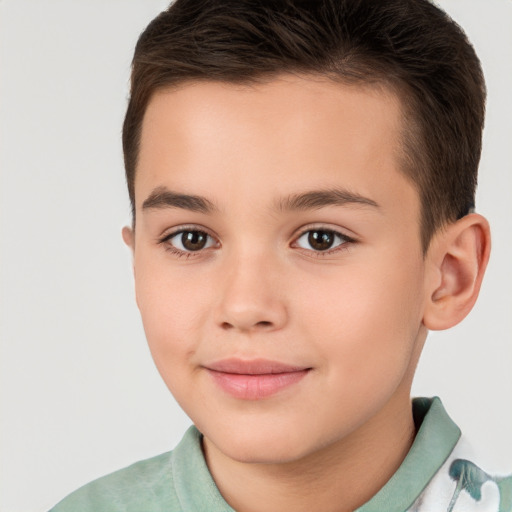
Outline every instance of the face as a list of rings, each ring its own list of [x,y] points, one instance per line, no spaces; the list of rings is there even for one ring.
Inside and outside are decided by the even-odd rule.
[[[401,118],[400,104],[393,94],[382,89],[347,86],[316,78],[283,76],[268,83],[249,86],[208,83],[187,84],[176,90],[158,92],[151,100],[144,119],[136,183],[136,230],[124,235],[133,247],[137,301],[154,361],[171,392],[211,445],[228,457],[239,461],[280,462],[296,460],[350,438],[379,419],[392,422],[398,402],[408,409],[410,383],[425,334],[422,319],[425,292],[424,267],[419,228],[419,201],[417,192],[399,170]]]

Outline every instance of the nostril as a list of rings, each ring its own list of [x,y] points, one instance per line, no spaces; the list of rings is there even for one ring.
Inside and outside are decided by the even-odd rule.
[[[271,327],[272,325],[272,323],[268,321],[261,321],[256,324],[257,326],[266,327]]]
[[[242,330],[250,330],[256,328],[264,328],[262,329],[268,328],[273,326],[273,323],[270,321],[260,321],[258,322],[257,322],[251,326],[240,326],[238,327]],[[222,329],[227,331],[228,330],[234,329],[236,324],[233,324],[229,322],[222,322],[220,325]]]

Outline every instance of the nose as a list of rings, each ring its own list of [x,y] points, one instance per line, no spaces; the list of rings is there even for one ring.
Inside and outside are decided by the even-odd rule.
[[[284,296],[285,292],[282,273],[271,259],[255,255],[245,257],[240,255],[225,263],[226,272],[223,277],[218,300],[217,323],[222,329],[244,332],[263,331],[272,331],[282,329],[288,321],[288,310]]]

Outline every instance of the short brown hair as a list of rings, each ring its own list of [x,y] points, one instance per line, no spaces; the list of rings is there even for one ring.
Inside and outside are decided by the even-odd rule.
[[[427,0],[176,0],[170,7],[155,18],[141,35],[136,46],[131,74],[131,94],[123,128],[123,145],[127,183],[135,221],[134,184],[143,118],[150,99],[156,91],[186,82],[203,80],[242,83],[259,82],[283,73],[319,74],[344,83],[373,82],[388,85],[399,94],[404,109],[403,158],[402,172],[417,186],[421,203],[421,238],[425,252],[433,233],[441,226],[464,216],[473,208],[485,110],[485,85],[479,60],[461,28],[442,11]]]

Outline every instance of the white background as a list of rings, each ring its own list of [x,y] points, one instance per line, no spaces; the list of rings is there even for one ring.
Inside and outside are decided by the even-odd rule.
[[[0,102],[1,353],[0,512],[43,511],[84,482],[138,460],[173,448],[189,422],[171,398],[152,364],[133,297],[130,255],[120,239],[120,228],[129,221],[129,205],[124,183],[120,135],[126,101],[130,59],[136,39],[149,20],[166,6],[164,0],[0,0]],[[439,3],[466,29],[482,60],[489,88],[488,113],[477,208],[490,219],[494,237],[493,255],[479,302],[470,317],[452,331],[431,334],[422,359],[413,392],[418,395],[440,395],[452,416],[482,453],[486,464],[495,472],[512,470],[512,63],[512,0],[445,0]]]

